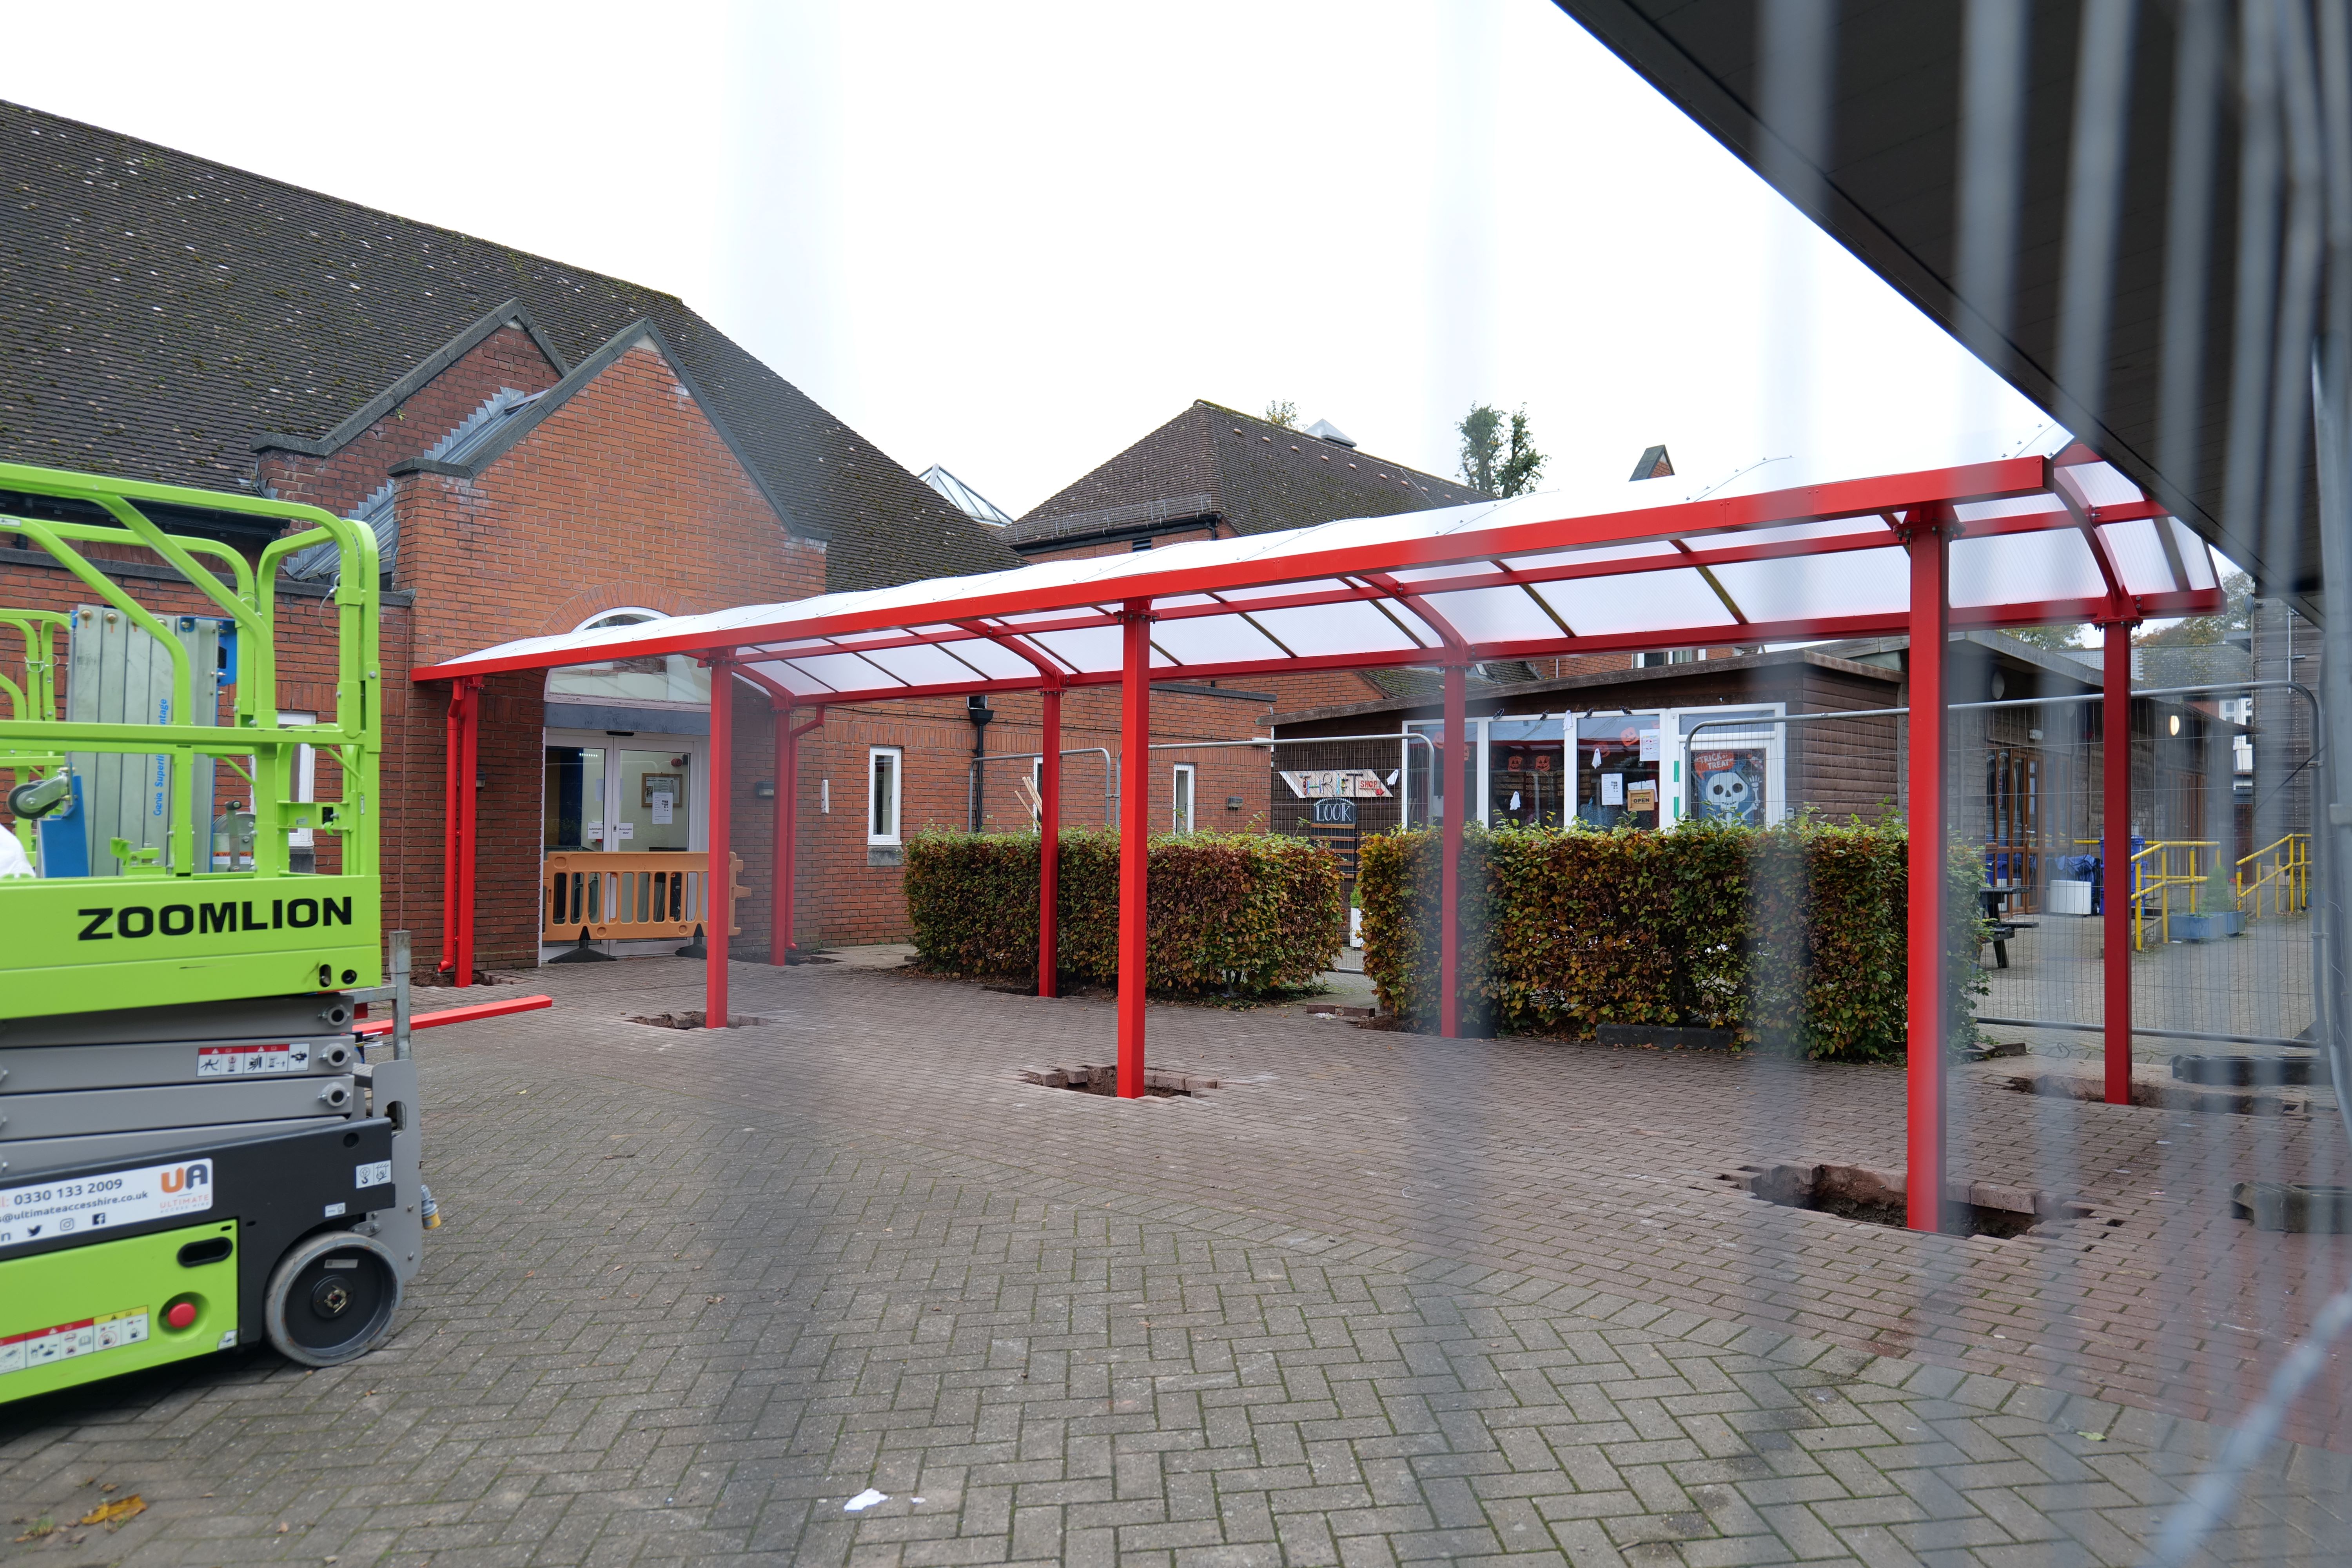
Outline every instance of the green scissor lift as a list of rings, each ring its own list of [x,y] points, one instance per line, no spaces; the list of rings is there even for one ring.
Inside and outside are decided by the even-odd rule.
[[[0,879],[0,1403],[265,1339],[305,1364],[336,1364],[381,1341],[417,1263],[429,1202],[419,1179],[415,1066],[409,1056],[405,933],[394,933],[391,985],[384,984],[379,873],[379,596],[376,545],[368,528],[306,506],[0,463],[0,535],[27,540],[79,579],[89,601],[74,613],[0,607],[0,660],[21,644],[22,660],[0,670],[0,757],[19,841],[41,874]],[[277,578],[287,555],[323,545],[340,558],[332,597],[299,612],[334,619],[334,710],[302,726],[279,723]],[[102,568],[129,555],[174,567],[210,604],[202,616],[146,607]],[[168,533],[154,518],[231,513],[279,530],[253,560],[216,540]],[[100,781],[140,813],[142,835],[91,841],[109,819],[84,786]],[[333,765],[317,770],[323,800],[299,799],[301,746]],[[370,1064],[368,1007],[392,1013]],[[299,829],[323,847],[298,856],[290,841]]]

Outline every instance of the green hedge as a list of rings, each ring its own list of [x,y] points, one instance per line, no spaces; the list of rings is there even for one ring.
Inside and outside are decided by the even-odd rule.
[[[1335,856],[1301,839],[1263,835],[1198,833],[1153,837],[1150,842],[1148,883],[1148,988],[1164,993],[1222,989],[1234,971],[1235,989],[1255,993],[1309,985],[1336,957],[1345,940],[1347,901]],[[971,835],[932,830],[919,835],[907,845],[905,889],[916,947],[926,963],[944,973],[1034,976],[1038,945],[1038,835]],[[1119,835],[1115,831],[1065,830],[1060,840],[1056,967],[1075,978],[1108,983],[1117,979]]]
[[[1520,829],[1465,833],[1461,918],[1465,1029],[1590,1035],[1602,1022],[1732,1028],[1746,1041],[1823,1057],[1881,1060],[1902,1054],[1905,1034],[1906,837],[1900,819],[1838,826],[1807,816],[1766,830],[1698,822],[1666,830]],[[1435,1021],[1440,837],[1433,829],[1376,836],[1363,843],[1358,896],[1363,910],[1366,968],[1383,1005],[1427,1028]],[[1963,993],[1982,986],[1976,965],[1979,868],[1963,848],[1952,858],[1954,1012],[1959,1032],[1970,1031]]]

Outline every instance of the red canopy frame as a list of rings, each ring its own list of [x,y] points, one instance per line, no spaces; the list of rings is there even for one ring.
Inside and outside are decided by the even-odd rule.
[[[415,682],[452,681],[452,769],[473,755],[474,685],[489,674],[674,653],[696,656],[717,673],[706,783],[713,866],[724,865],[730,767],[730,672],[765,690],[777,715],[778,878],[772,961],[791,948],[797,742],[829,704],[1037,689],[1048,731],[1041,764],[1045,847],[1058,837],[1060,693],[1077,687],[1119,684],[1128,765],[1119,818],[1129,843],[1148,837],[1146,747],[1150,682],[1324,668],[1437,666],[1444,672],[1444,765],[1465,756],[1465,673],[1473,663],[1592,652],[1908,634],[1911,643],[1907,1211],[1914,1228],[1939,1228],[1944,1188],[1946,639],[1952,630],[2091,620],[2108,628],[2105,714],[2111,755],[2128,727],[2127,630],[2144,617],[2212,613],[2223,596],[2205,545],[2114,468],[2079,447],[1904,474],[1680,498],[1646,492],[1640,504],[1581,512],[1560,496],[1541,496],[1024,568],[509,643],[412,672]],[[1125,856],[1119,887],[1118,1094],[1145,1093],[1145,861]],[[1458,868],[1463,808],[1449,805],[1444,825],[1440,1035],[1459,1035]],[[2105,991],[2108,1100],[2129,1102],[2129,946],[2110,939]],[[472,812],[452,805],[450,957],[462,984],[471,975]],[[2110,761],[2105,787],[2108,877],[2128,861],[2129,770]],[[1041,864],[1039,994],[1054,994],[1057,856]],[[726,1026],[725,919],[708,929],[707,1026]]]

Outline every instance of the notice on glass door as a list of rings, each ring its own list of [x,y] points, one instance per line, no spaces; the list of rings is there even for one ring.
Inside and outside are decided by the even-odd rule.
[[[1604,773],[1600,775],[1601,795],[1600,801],[1603,806],[1622,806],[1625,803],[1625,775],[1621,773]]]
[[[669,792],[656,792],[650,795],[650,814],[652,825],[667,826],[673,822],[673,796]]]

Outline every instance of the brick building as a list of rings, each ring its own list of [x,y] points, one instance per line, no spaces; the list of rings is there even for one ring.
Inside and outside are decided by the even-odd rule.
[[[1322,420],[1302,431],[1201,399],[1002,530],[1003,542],[1032,562],[1160,548],[1185,542],[1276,531],[1339,520],[1484,503],[1495,498],[1472,487],[1363,452],[1342,432]],[[1285,710],[1402,699],[1434,689],[1434,676],[1423,670],[1312,671],[1260,679]],[[1475,679],[1489,684],[1512,684],[1730,657],[1742,650],[1726,647],[1572,655],[1480,668]],[[1636,471],[1637,479],[1675,478],[1661,447],[1653,447]]]
[[[1664,826],[1695,815],[1728,815],[1763,825],[1806,807],[1838,820],[1905,806],[1906,718],[1886,714],[1771,728],[1769,719],[1799,713],[1862,712],[1907,706],[1908,639],[1897,637],[1782,648],[1472,689],[1463,784],[1483,826],[1557,825],[1572,816],[1601,826]],[[2101,830],[2102,710],[2096,658],[2044,650],[1996,632],[1956,637],[1947,675],[1953,703],[2039,700],[2034,706],[1956,711],[1951,717],[1951,825],[1957,837],[2018,858],[2017,880],[2046,881],[2045,858],[2090,853]],[[2133,833],[2147,838],[2205,838],[2215,780],[2227,801],[2235,724],[2189,702],[2141,698],[2133,703]],[[1436,746],[1408,741],[1285,746],[1283,769],[1368,769],[1399,780],[1397,798],[1358,802],[1362,831],[1433,820],[1430,760]],[[1433,689],[1407,698],[1277,712],[1273,722],[1284,740],[1402,730],[1443,740],[1442,702]],[[1278,773],[1269,783],[1269,816],[1289,831],[1304,806]]]
[[[994,530],[969,518],[670,296],[17,106],[1,103],[0,458],[310,502],[373,525],[383,565],[385,920],[432,955],[441,939],[446,689],[411,686],[410,668],[509,637],[1016,565]],[[706,826],[698,766],[709,731],[709,675],[683,658],[490,680],[481,693],[477,956],[488,965],[525,965],[542,956],[542,859],[550,851],[698,850]],[[1027,821],[1001,767],[972,789],[971,717],[961,700],[833,711],[803,745],[798,926],[813,940],[896,935],[903,921],[895,841],[928,824]],[[1150,783],[1161,823],[1246,824],[1260,795],[1255,752],[1169,752]],[[278,584],[290,651],[277,700],[289,716],[331,709],[332,619],[299,609],[326,600],[333,563],[296,558]],[[764,697],[739,685],[730,819],[747,887],[771,887],[772,714]],[[1271,704],[1265,693],[1169,689],[1154,717],[1170,742],[1246,738]],[[23,539],[0,535],[0,603],[66,610],[97,596]],[[172,569],[140,553],[92,546],[106,574],[150,608],[201,615],[212,607]],[[1082,694],[1066,705],[1066,744],[1116,746],[1116,695]],[[159,514],[168,530],[222,539],[254,558],[268,540],[222,513]],[[990,749],[1035,748],[1033,698],[1003,701]],[[890,754],[891,833],[872,831],[875,757]],[[769,902],[754,896],[740,909],[745,952],[765,945]],[[1095,821],[1077,795],[1069,820]]]

